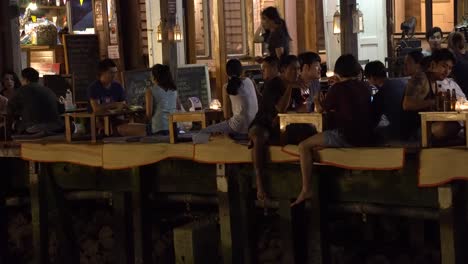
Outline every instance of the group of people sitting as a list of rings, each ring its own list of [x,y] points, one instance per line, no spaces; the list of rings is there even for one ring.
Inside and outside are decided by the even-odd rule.
[[[369,146],[393,140],[417,139],[420,132],[418,112],[433,110],[436,103],[435,96],[440,90],[455,89],[458,97],[465,97],[463,90],[450,78],[452,71],[466,57],[460,43],[465,41],[463,35],[455,33],[450,39],[450,49],[434,48],[427,58],[420,52],[409,53],[405,59],[406,79],[389,79],[384,64],[378,60],[366,64],[364,71],[354,56],[348,54],[340,56],[336,62],[331,84],[326,93],[321,92],[317,84],[321,77],[321,58],[317,53],[307,52],[297,55],[268,56],[262,60],[263,86],[258,88],[249,78],[243,77],[241,62],[234,58],[226,63],[228,82],[223,88],[224,102],[229,102],[232,115],[228,120],[205,128],[193,136],[194,143],[207,142],[212,134],[227,134],[249,138],[256,178],[258,200],[269,199],[264,187],[265,165],[268,159],[268,145],[280,144],[280,133],[278,113],[284,113],[292,109],[308,112],[312,110],[325,114],[326,130],[318,134],[313,125],[299,126],[291,125],[287,128],[288,142],[298,144],[299,148],[303,188],[293,205],[312,197],[310,182],[314,161],[317,161],[317,151],[322,148],[333,147],[356,147]],[[13,72],[5,72],[2,76],[1,100],[3,107],[15,121],[13,129],[17,133],[36,133],[40,131],[62,131],[63,127],[57,98],[51,90],[38,84],[39,73],[30,67],[21,72],[21,83]],[[112,120],[115,126],[114,134],[122,136],[168,135],[168,115],[177,112],[178,106],[177,89],[168,66],[157,64],[151,68],[154,84],[145,91],[146,121],[139,123],[130,123],[123,119]],[[127,107],[124,88],[114,79],[118,69],[112,60],[106,59],[98,64],[98,79],[88,88],[89,110],[96,113],[112,110],[121,110]],[[431,128],[434,139],[441,140],[456,138],[462,128],[458,122],[434,122]],[[372,86],[379,91],[372,95]],[[309,100],[300,96],[305,94],[309,95]],[[461,48],[454,50],[454,46]]]

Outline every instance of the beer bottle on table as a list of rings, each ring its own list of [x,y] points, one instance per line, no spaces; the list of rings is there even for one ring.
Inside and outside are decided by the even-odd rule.
[[[447,89],[444,97],[444,107],[443,111],[446,112],[451,111],[451,96],[450,91],[451,90]]]
[[[456,111],[456,107],[457,97],[455,89],[452,89],[451,98],[451,111]]]
[[[445,93],[441,91],[439,91],[438,94],[438,111],[442,112],[444,111],[445,99]]]

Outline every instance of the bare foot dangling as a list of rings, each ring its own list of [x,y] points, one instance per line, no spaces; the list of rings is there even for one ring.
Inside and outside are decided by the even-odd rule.
[[[307,190],[302,190],[301,192],[296,199],[291,205],[291,207],[299,204],[308,199],[311,199],[312,197],[313,196],[311,191]]]

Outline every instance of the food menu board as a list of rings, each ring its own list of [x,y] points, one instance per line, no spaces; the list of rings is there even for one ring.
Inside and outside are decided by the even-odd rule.
[[[100,59],[99,54],[99,44],[97,35],[92,34],[88,35],[78,35],[64,35],[64,40],[63,40],[65,52],[65,58],[66,74],[73,74],[75,86],[74,95],[76,102],[87,102],[87,89],[92,82],[97,78],[97,65]]]
[[[145,106],[145,92],[147,87],[151,87],[152,84],[151,69],[143,69],[139,70],[127,71],[123,73],[124,86],[125,88],[127,103],[132,106]]]
[[[186,64],[178,67],[176,77],[176,84],[178,92],[179,99],[185,110],[189,110],[191,106],[189,99],[191,97],[196,97],[200,99],[203,109],[208,108],[210,104],[211,100],[211,94],[209,78],[208,67],[207,65],[195,64]]]

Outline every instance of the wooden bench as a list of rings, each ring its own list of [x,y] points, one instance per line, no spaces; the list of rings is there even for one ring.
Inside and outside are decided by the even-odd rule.
[[[464,122],[465,128],[465,132],[466,146],[468,149],[468,128],[468,113],[464,112],[420,112],[421,120],[421,133],[422,147],[429,147],[431,144],[431,137],[432,133],[431,130],[431,126],[432,122],[449,122],[460,121]]]

